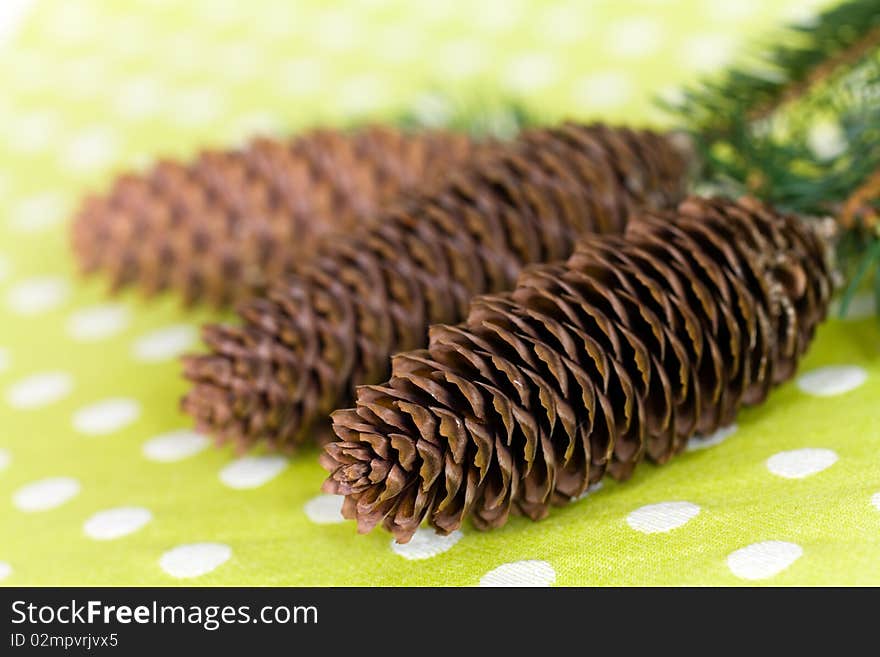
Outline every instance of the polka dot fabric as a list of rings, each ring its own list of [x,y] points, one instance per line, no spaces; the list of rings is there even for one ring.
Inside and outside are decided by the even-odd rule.
[[[880,339],[870,295],[857,296],[846,318],[823,325],[797,379],[775,391],[767,404],[741,413],[735,425],[701,439],[666,467],[643,466],[626,484],[606,482],[538,524],[519,518],[491,534],[465,528],[445,538],[425,529],[404,546],[379,531],[363,537],[340,514],[340,499],[319,493],[324,474],[313,451],[291,459],[261,452],[239,456],[191,430],[176,406],[185,388],[176,356],[198,345],[198,324],[229,319],[201,309],[184,313],[173,294],[146,303],[132,294],[108,300],[101,279],[79,280],[67,248],[66,223],[81,194],[102,187],[118,169],[147,167],[155,155],[185,156],[205,145],[231,145],[256,132],[288,133],[310,124],[339,122],[413,107],[427,120],[441,120],[451,109],[438,95],[518,98],[548,120],[567,117],[656,122],[649,100],[722,63],[764,26],[785,18],[803,19],[811,3],[800,0],[725,3],[712,0],[634,0],[619,2],[498,0],[297,2],[294,17],[288,0],[174,2],[170,0],[34,2],[0,2],[0,372],[0,583],[5,584],[505,585],[880,584]]]

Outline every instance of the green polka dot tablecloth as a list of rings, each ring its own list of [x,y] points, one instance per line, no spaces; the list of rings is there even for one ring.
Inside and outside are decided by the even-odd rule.
[[[101,279],[80,280],[67,247],[66,223],[79,196],[104,184],[119,168],[142,167],[157,155],[186,156],[203,145],[233,144],[254,133],[288,133],[311,123],[337,123],[414,108],[429,114],[444,111],[439,97],[517,98],[547,119],[596,117],[643,123],[660,121],[649,100],[725,62],[749,37],[781,20],[803,18],[811,3],[697,0],[527,2],[510,0],[351,1],[37,1],[3,0],[0,4],[0,411],[0,579],[5,584],[214,585],[741,584],[880,584],[880,335],[869,296],[858,298],[848,318],[824,325],[796,380],[776,390],[767,404],[741,413],[737,424],[698,441],[665,468],[644,465],[627,484],[607,483],[537,524],[518,517],[492,534],[465,528],[444,538],[422,529],[408,545],[396,545],[380,530],[364,537],[339,516],[340,500],[318,494],[323,475],[313,450],[293,460],[259,452],[239,458],[191,431],[177,404],[185,388],[176,356],[198,345],[198,324],[219,317],[205,310],[184,312],[173,294],[146,302],[131,294],[108,300]]]

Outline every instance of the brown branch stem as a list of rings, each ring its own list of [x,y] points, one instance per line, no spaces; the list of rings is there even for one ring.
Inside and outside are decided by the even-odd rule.
[[[873,203],[880,198],[880,168],[867,178],[860,186],[856,188],[842,204],[838,219],[841,226],[846,229],[854,228],[860,223],[864,228],[872,229],[878,225],[878,210]]]

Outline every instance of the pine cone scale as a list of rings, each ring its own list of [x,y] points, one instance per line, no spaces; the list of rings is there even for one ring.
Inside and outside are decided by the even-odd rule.
[[[283,379],[289,396],[285,402],[264,394],[268,380],[251,381],[259,395],[246,394],[251,414],[256,406],[289,408],[283,412],[258,412],[264,423],[254,424],[252,417],[235,412],[232,419],[212,429],[243,443],[262,437],[291,446],[305,439],[314,420],[351,397],[355,384],[380,381],[386,374],[392,352],[422,346],[428,323],[460,321],[473,295],[509,288],[524,263],[568,256],[577,237],[588,230],[621,230],[630,208],[645,200],[622,183],[630,169],[673,167],[667,179],[646,173],[644,188],[656,191],[657,203],[667,203],[679,194],[684,164],[679,153],[663,138],[650,133],[626,131],[626,142],[637,146],[611,145],[616,131],[599,126],[570,126],[559,129],[527,133],[519,143],[482,154],[479,166],[465,167],[445,183],[415,194],[372,224],[318,245],[313,257],[264,299],[243,306],[247,345],[262,344],[262,350],[245,352],[230,336],[208,342],[217,357],[230,359],[242,383],[259,371]],[[198,369],[187,367],[187,375],[197,384],[182,403],[195,417],[203,417],[202,385],[215,385],[210,377],[203,380]],[[283,416],[290,420],[282,425],[276,418]]]
[[[222,306],[261,291],[271,279],[291,269],[298,258],[310,253],[319,237],[333,230],[350,230],[417,183],[471,159],[480,149],[492,147],[475,143],[460,135],[439,131],[408,135],[390,129],[370,127],[348,134],[318,130],[284,143],[259,138],[239,151],[204,151],[189,164],[162,160],[144,175],[127,174],[118,178],[104,197],[87,197],[73,223],[72,242],[83,272],[107,270],[113,291],[138,281],[144,293],[152,294],[176,286],[188,304],[202,299]]]
[[[469,516],[480,530],[502,525],[511,512],[537,519],[547,515],[550,505],[564,503],[606,475],[626,479],[644,457],[662,463],[678,453],[695,431],[708,432],[733,419],[738,407],[760,400],[774,384],[789,376],[826,310],[830,291],[830,275],[820,238],[795,218],[776,214],[750,200],[735,203],[688,198],[675,216],[646,213],[627,229],[627,239],[586,237],[565,266],[539,266],[523,271],[513,292],[475,299],[465,324],[432,327],[428,350],[396,356],[388,383],[359,390],[356,409],[335,412],[332,419],[339,438],[358,442],[357,435],[372,434],[374,443],[393,432],[396,442],[381,454],[370,450],[362,462],[379,468],[377,476],[363,475],[369,486],[347,493],[346,509],[364,531],[381,522],[398,540],[407,541],[423,519],[442,532],[454,531]],[[325,490],[342,492],[346,475],[332,455],[322,462],[330,473]],[[390,490],[381,473],[394,471],[402,456],[404,461]]]

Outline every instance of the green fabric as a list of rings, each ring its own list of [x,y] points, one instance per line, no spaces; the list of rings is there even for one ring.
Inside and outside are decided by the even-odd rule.
[[[195,326],[216,316],[205,310],[184,313],[173,295],[145,302],[130,294],[108,301],[101,278],[82,281],[75,273],[64,227],[79,196],[102,186],[119,167],[142,165],[158,154],[186,155],[206,144],[231,144],[256,130],[289,132],[309,123],[347,121],[369,112],[390,113],[414,104],[427,113],[443,110],[426,89],[464,98],[520,97],[546,118],[598,116],[628,122],[655,121],[648,99],[722,62],[726,53],[769,25],[804,9],[803,0],[780,2],[693,0],[551,3],[500,1],[222,2],[24,2],[1,3],[0,98],[0,577],[4,584],[163,584],[474,585],[479,583],[632,584],[880,584],[880,429],[876,401],[880,395],[880,332],[861,298],[863,317],[824,325],[796,381],[779,388],[767,404],[741,413],[736,430],[719,443],[685,453],[666,467],[642,466],[627,484],[610,483],[537,524],[517,517],[501,530],[483,534],[468,526],[448,540],[422,532],[409,547],[396,551],[383,531],[360,537],[351,522],[316,523],[337,518],[332,499],[317,498],[323,475],[312,450],[289,462],[261,455],[236,465],[232,452],[208,447],[176,462],[157,462],[154,438],[189,426],[176,405],[185,388],[174,354],[197,343]],[[10,21],[19,4],[27,8],[16,30]],[[120,507],[135,508],[109,517],[93,514]],[[170,438],[201,448],[198,436]],[[180,545],[213,544],[175,553]]]

